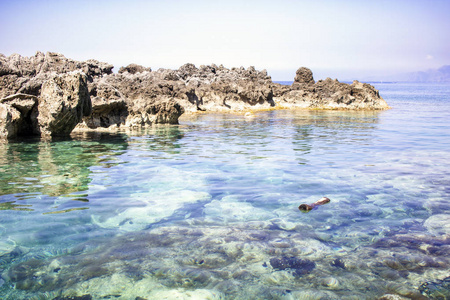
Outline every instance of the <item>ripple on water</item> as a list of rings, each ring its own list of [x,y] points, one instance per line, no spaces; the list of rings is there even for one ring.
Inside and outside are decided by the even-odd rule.
[[[388,293],[420,299],[419,288],[427,282],[431,293],[447,275],[450,253],[448,222],[448,179],[449,175],[447,131],[433,132],[438,127],[421,122],[424,111],[399,114],[401,108],[380,113],[292,111],[258,113],[244,122],[244,116],[198,116],[197,120],[116,139],[13,144],[1,146],[0,184],[2,189],[0,260],[2,275],[0,286],[2,292],[14,286],[19,299],[54,297],[56,290],[66,297],[90,295],[95,299],[116,297],[126,299],[192,298],[211,299],[375,299]],[[301,214],[297,208],[300,203],[311,203],[325,195],[332,201],[307,214]],[[434,114],[425,122],[434,122],[440,118]],[[75,210],[80,203],[89,210]],[[448,130],[446,122],[441,120],[440,126]],[[275,269],[270,262],[281,261]]]
[[[437,214],[428,218],[424,223],[424,227],[431,233],[435,235],[450,235],[450,214]]]
[[[2,238],[0,241],[0,256],[2,256],[9,253],[14,250],[15,246],[16,248],[16,243],[15,241],[10,239],[11,238]]]

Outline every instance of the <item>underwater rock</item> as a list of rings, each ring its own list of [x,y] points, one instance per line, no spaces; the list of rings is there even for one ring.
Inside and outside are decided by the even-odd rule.
[[[424,295],[430,298],[431,299],[450,299],[450,277],[447,277],[441,280],[430,281],[423,283],[419,286],[419,291]]]
[[[283,257],[279,258],[270,258],[270,265],[276,270],[291,270],[295,277],[300,277],[311,272],[315,268],[316,264],[312,261],[304,259],[300,259],[295,257]]]
[[[333,260],[330,264],[332,266],[337,268],[346,269],[345,262],[344,262],[339,258],[337,258]]]
[[[55,298],[52,299],[54,300],[92,300],[92,296],[88,294],[80,296],[59,296]]]
[[[300,211],[304,212],[308,212],[312,210],[321,205],[322,205],[326,204],[330,202],[330,199],[326,197],[323,197],[314,203],[307,205],[309,204],[302,204],[298,207]]]
[[[148,227],[152,224],[156,223],[174,214],[179,209],[185,205],[199,202],[209,200],[211,196],[207,193],[180,189],[178,190],[158,193],[154,191],[148,194],[148,200],[142,203],[146,206],[131,207],[113,216],[106,219],[103,219],[95,215],[91,216],[94,224],[103,228],[117,228],[124,231],[136,231],[144,229]],[[139,195],[136,197],[141,197],[144,195]]]
[[[16,248],[16,243],[12,240],[8,238],[9,239],[2,238],[2,240],[0,240],[0,257],[10,253]]]
[[[391,294],[386,294],[376,300],[407,300],[410,298],[406,298],[402,296]]]
[[[329,276],[322,279],[321,282],[322,285],[331,289],[338,289],[340,287],[340,283],[338,279],[334,277],[330,276]]]
[[[269,219],[272,215],[263,209],[258,208],[247,202],[242,201],[238,197],[234,196],[226,196],[219,200],[214,200],[209,203],[205,205],[204,212],[207,221],[213,221],[236,222],[246,222],[256,220],[265,220]]]
[[[424,227],[428,229],[429,232],[435,235],[450,235],[450,214],[435,214],[437,215],[433,215],[427,219],[424,223]]]

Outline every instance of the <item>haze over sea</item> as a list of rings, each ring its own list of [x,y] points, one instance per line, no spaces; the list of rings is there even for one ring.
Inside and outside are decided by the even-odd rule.
[[[231,114],[201,114],[182,117],[177,126],[156,126],[144,131],[113,133],[74,133],[71,138],[51,141],[25,140],[0,144],[0,299],[49,299],[87,295],[95,299],[374,299],[388,293],[419,298],[419,287],[431,298],[450,292],[440,280],[450,275],[450,85],[436,84],[392,83],[374,85],[392,109],[384,111],[346,111],[280,110],[260,112],[251,117]],[[332,201],[306,214],[298,211],[299,204],[315,202],[324,195]]]

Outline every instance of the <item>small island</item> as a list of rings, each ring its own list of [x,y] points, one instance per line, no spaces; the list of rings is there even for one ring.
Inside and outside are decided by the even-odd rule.
[[[165,69],[153,70],[134,64],[123,67],[117,73],[113,73],[113,65],[92,59],[80,62],[67,58],[62,54],[50,52],[45,53],[37,52],[34,56],[26,57],[15,54],[8,57],[0,53],[0,139],[10,139],[20,136],[35,135],[45,137],[69,135],[74,129],[105,130],[113,130],[123,128],[139,128],[156,124],[178,124],[179,117],[184,113],[207,112],[242,112],[272,109],[308,109],[381,110],[390,108],[372,85],[355,81],[350,85],[329,78],[315,82],[312,71],[304,67],[298,68],[292,86],[274,83],[266,70],[258,71],[254,67],[226,68],[221,65],[196,66],[192,64],[186,64],[175,70]]]

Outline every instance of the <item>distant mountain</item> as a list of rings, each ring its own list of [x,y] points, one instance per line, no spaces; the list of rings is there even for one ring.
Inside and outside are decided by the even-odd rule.
[[[360,81],[367,82],[413,82],[436,83],[450,83],[450,65],[446,65],[436,69],[430,69],[426,71],[422,71],[405,73],[401,73],[386,75],[381,75],[363,76],[359,78]]]
[[[434,69],[425,71],[409,73],[406,77],[406,81],[419,82],[435,82],[437,83],[450,82],[450,65],[445,65],[438,69]]]

